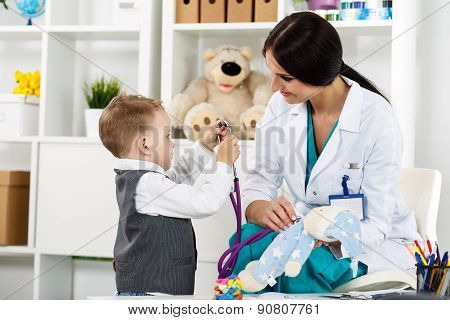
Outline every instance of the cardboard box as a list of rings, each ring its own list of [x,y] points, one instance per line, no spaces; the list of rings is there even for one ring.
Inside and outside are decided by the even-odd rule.
[[[277,21],[278,11],[278,0],[255,0],[255,17],[254,21],[257,22],[275,22]]]
[[[28,213],[30,172],[12,171],[0,171],[0,245],[27,245],[28,229]]]
[[[176,23],[197,23],[199,22],[200,12],[200,0],[176,0]]]
[[[227,22],[252,22],[253,18],[253,0],[228,0],[227,5]]]
[[[200,23],[224,23],[226,20],[226,0],[201,0],[200,19]]]

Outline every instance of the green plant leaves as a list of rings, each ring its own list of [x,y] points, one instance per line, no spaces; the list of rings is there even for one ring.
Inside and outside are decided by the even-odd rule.
[[[114,79],[107,80],[106,81],[104,75],[89,85],[86,81],[85,81],[83,91],[89,108],[94,109],[104,109],[109,103],[112,99],[118,95],[121,89],[120,85],[118,80]]]

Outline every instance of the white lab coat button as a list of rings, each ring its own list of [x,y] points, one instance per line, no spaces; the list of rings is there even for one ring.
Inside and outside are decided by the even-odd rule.
[[[313,191],[313,195],[316,196],[317,196],[317,192],[315,191]]]

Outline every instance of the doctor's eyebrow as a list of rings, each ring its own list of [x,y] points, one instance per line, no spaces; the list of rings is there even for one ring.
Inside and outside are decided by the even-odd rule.
[[[295,79],[295,77],[288,75],[276,73],[276,75],[280,77],[282,80],[290,82],[291,81]]]
[[[288,74],[277,73],[275,74],[281,77],[290,78],[294,79],[294,77]]]

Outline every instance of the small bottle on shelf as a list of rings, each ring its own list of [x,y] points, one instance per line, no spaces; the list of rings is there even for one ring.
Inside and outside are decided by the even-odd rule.
[[[329,10],[327,10],[326,16],[326,20],[329,21],[339,21],[340,19],[340,17],[339,10],[333,9]]]

